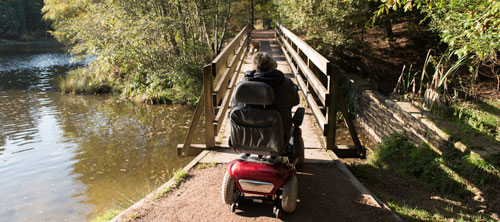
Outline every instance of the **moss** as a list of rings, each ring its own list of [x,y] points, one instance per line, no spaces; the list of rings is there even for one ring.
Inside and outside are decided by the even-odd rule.
[[[217,163],[215,162],[212,162],[208,163],[199,163],[197,166],[198,169],[212,168],[217,166]]]

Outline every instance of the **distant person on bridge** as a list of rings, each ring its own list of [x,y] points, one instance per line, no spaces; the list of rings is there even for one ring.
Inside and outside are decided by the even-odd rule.
[[[287,77],[279,70],[278,71],[276,62],[267,52],[258,52],[253,58],[253,70],[245,72],[243,77],[243,81],[255,81],[267,83],[274,89],[275,99],[271,107],[277,110],[281,115],[283,123],[283,128],[285,135],[285,139],[289,139],[291,135],[290,133],[292,124],[291,121],[292,116],[291,111],[292,107],[299,104],[300,100],[298,94],[298,87]],[[232,104],[233,108],[236,104]]]

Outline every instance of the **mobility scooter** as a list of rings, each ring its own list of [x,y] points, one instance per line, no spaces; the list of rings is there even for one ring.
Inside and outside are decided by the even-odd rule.
[[[274,203],[273,212],[277,219],[283,212],[290,213],[295,211],[298,192],[298,184],[296,174],[296,167],[301,165],[304,160],[304,144],[301,134],[300,126],[304,116],[304,108],[298,108],[292,119],[293,126],[290,138],[284,137],[282,118],[278,111],[268,107],[273,103],[275,95],[271,86],[265,83],[253,81],[246,81],[238,84],[235,91],[234,100],[238,105],[233,107],[229,115],[231,126],[231,132],[229,144],[240,156],[229,164],[222,185],[222,197],[225,203],[231,206],[230,210],[234,213],[242,199],[250,199],[256,202],[270,201]]]

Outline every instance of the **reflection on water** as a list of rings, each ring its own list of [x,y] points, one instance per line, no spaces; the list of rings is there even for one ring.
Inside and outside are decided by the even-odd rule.
[[[62,54],[43,57],[49,60],[54,59],[59,61],[36,62],[37,55],[27,55],[22,59],[8,54],[0,56],[0,198],[0,219],[7,221],[40,221],[44,220],[59,221],[83,221],[111,208],[126,207],[168,179],[173,171],[185,165],[190,159],[177,159],[175,147],[182,142],[192,112],[184,106],[148,106],[116,101],[116,99],[102,96],[78,96],[64,95],[53,91],[53,79],[74,65],[68,64],[69,57]],[[26,64],[53,64],[44,66],[28,65]]]

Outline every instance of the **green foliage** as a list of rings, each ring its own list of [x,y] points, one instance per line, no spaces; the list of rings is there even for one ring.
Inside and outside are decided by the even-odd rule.
[[[353,43],[353,36],[361,32],[365,24],[371,16],[371,11],[368,3],[362,0],[342,1],[331,1],[327,0],[311,1],[281,0],[275,0],[276,10],[276,16],[282,24],[291,29],[300,33],[305,33],[308,38],[317,39],[336,47],[340,46],[345,47]]]
[[[167,187],[157,194],[154,199],[159,199],[157,198],[163,197],[173,189],[177,188],[183,180],[184,181],[188,176],[189,174],[190,173],[182,169],[180,169],[175,172],[174,173],[173,178],[174,182],[171,186]]]
[[[375,13],[374,19],[379,16],[392,10],[396,11],[403,8],[405,12],[415,9],[420,9],[422,13],[426,15],[429,22],[430,29],[440,34],[442,41],[448,45],[450,51],[451,51],[460,58],[471,56],[475,59],[476,65],[481,64],[499,64],[497,54],[500,49],[500,1],[468,0],[455,0],[443,1],[421,0],[380,0],[379,8]]]
[[[475,175],[469,180],[477,185],[496,184],[500,181],[500,170],[498,167],[477,155],[472,153],[467,155],[462,154],[457,151],[452,152],[448,153],[443,157],[450,163],[448,165],[453,169],[466,175]]]
[[[474,55],[478,60],[496,61],[496,54],[500,48],[500,1],[470,0],[452,0],[450,1],[436,1],[435,5],[432,9],[428,8],[423,10],[430,17],[430,27],[441,34],[441,38],[443,42],[447,43],[451,50],[456,50],[456,54],[460,57],[468,55]]]
[[[497,141],[500,142],[500,105],[495,105],[495,100],[491,100],[477,104],[469,103],[465,103],[457,104],[455,108],[454,117],[459,121],[480,132],[492,137]],[[497,100],[496,103],[500,103]]]
[[[497,184],[500,179],[500,169],[496,166],[488,161],[473,153],[465,154],[457,150],[452,150],[440,156],[427,146],[423,145],[417,147],[410,143],[406,137],[398,134],[394,134],[389,137],[384,138],[384,140],[368,158],[369,164],[377,168],[395,171],[400,174],[408,176],[415,179],[444,194],[455,196],[462,196],[467,195],[474,189],[469,185],[472,183],[481,186],[491,184]]]
[[[403,7],[404,11],[404,12],[411,11],[415,8],[419,9],[423,6],[428,6],[431,10],[433,6],[433,1],[431,0],[379,0],[380,4],[377,11],[374,12],[375,16],[379,16],[385,13],[387,14],[391,10],[396,11]],[[372,18],[375,19],[376,17]]]
[[[472,221],[476,222],[485,221],[494,221],[488,218],[481,214],[468,214],[463,212],[459,210],[458,211],[453,209],[453,205],[446,207],[447,211],[456,214],[451,217],[437,211],[432,211],[421,209],[418,207],[413,207],[408,205],[404,203],[399,203],[394,201],[390,201],[386,203],[396,214],[401,215],[404,219],[404,221],[438,221],[442,222],[455,221],[459,222]]]
[[[59,87],[63,92],[72,93],[79,93],[98,94],[109,93],[112,88],[113,82],[108,80],[105,76],[98,76],[94,75],[87,69],[81,68],[77,68],[79,69],[72,70],[65,76],[59,80]]]
[[[199,169],[212,168],[217,166],[217,163],[215,162],[210,162],[208,163],[201,163],[197,164],[197,169]]]
[[[220,0],[195,1],[161,0],[148,1],[144,0],[137,1],[127,0],[123,1],[103,0],[94,1],[88,0],[76,1],[54,0],[46,0],[43,10],[46,19],[53,21],[55,31],[51,32],[56,38],[71,47],[71,53],[81,57],[94,56],[93,60],[86,69],[89,74],[95,76],[100,80],[113,82],[110,86],[116,91],[121,91],[122,95],[141,102],[155,103],[180,102],[192,102],[196,100],[201,89],[201,69],[204,63],[208,62],[219,51],[225,38],[231,2]],[[233,23],[230,28],[238,30],[243,26]],[[105,81],[101,85],[108,85]]]
[[[116,216],[120,214],[123,210],[112,209],[107,211],[102,215],[92,219],[91,222],[107,222],[114,218]]]
[[[453,177],[449,173],[442,169],[443,161],[432,149],[427,146],[422,146],[416,147],[403,136],[396,133],[385,139],[368,158],[369,163],[376,168],[389,169],[393,170],[399,173],[416,179],[441,192],[456,195],[461,195],[465,194],[464,185],[449,178]]]

